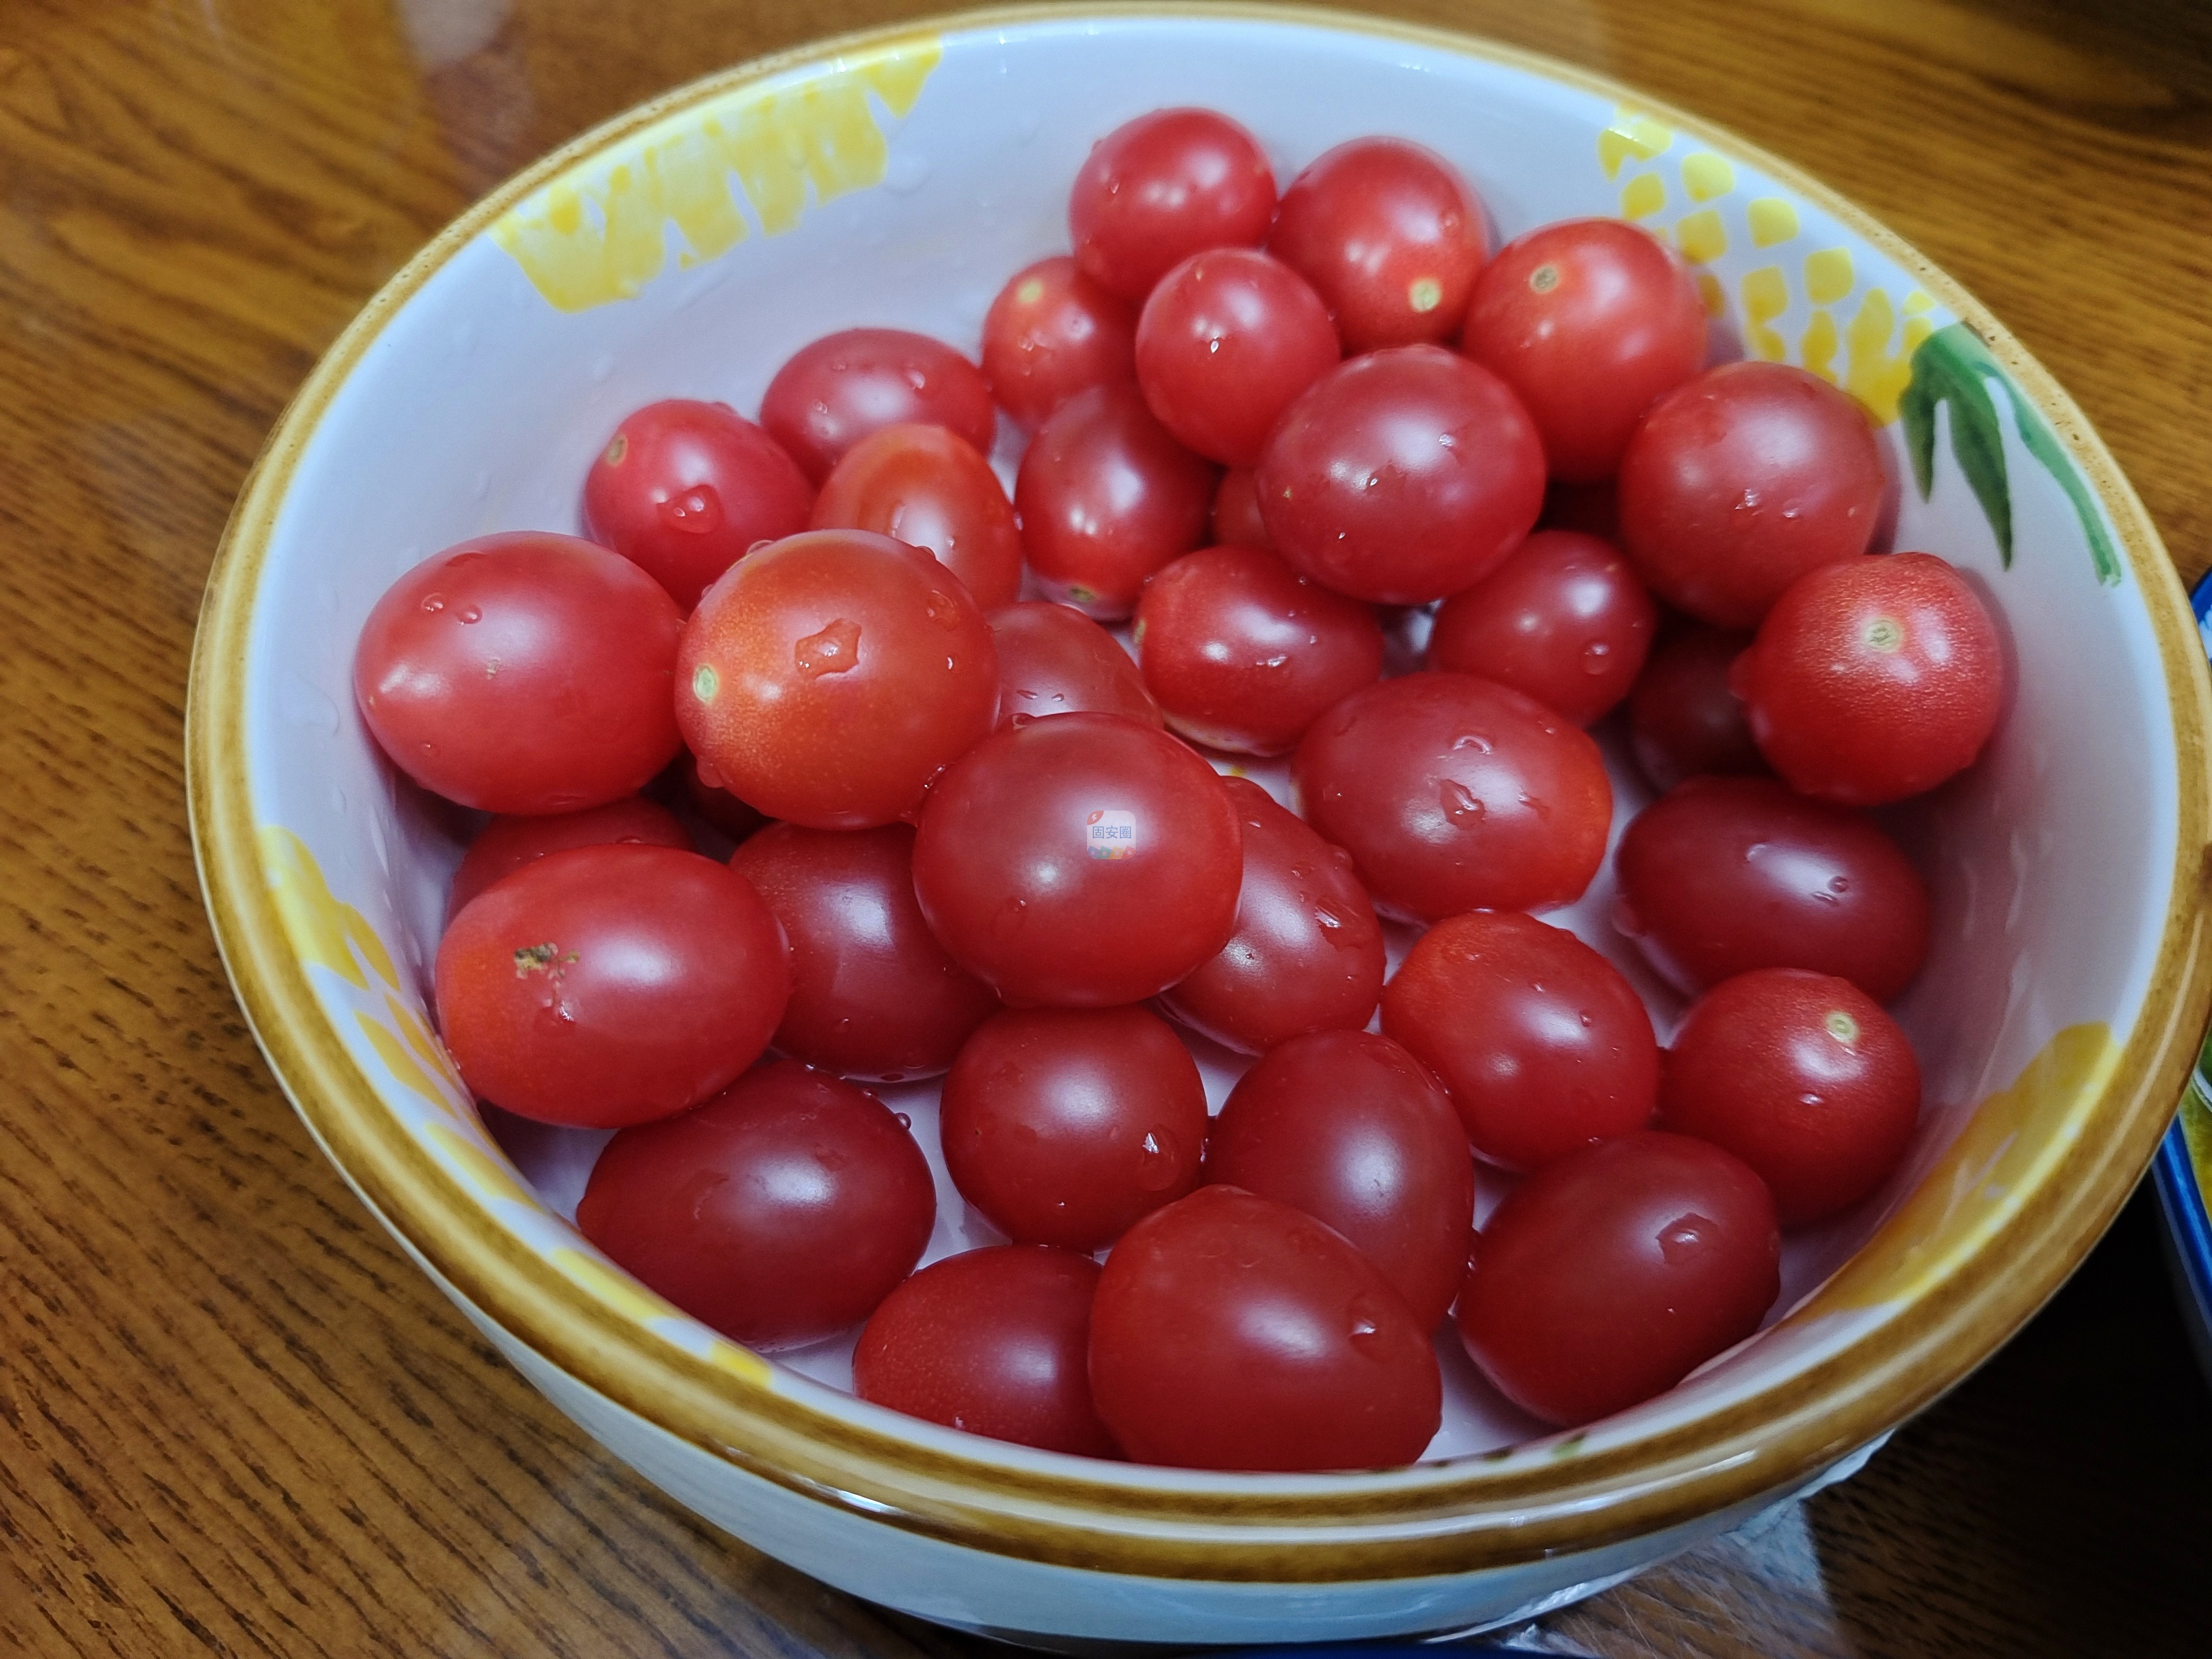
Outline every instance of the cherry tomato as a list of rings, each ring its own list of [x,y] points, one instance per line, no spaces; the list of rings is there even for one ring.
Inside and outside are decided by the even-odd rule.
[[[1206,531],[1217,470],[1181,446],[1153,416],[1134,384],[1096,386],[1071,397],[1048,417],[1021,458],[1015,494],[1025,556],[1042,590],[1098,619],[1114,620],[1128,616],[1146,579],[1171,559],[1198,546]]]
[[[1273,756],[1291,750],[1311,722],[1345,696],[1378,679],[1383,662],[1383,636],[1370,607],[1305,581],[1284,562],[1262,548],[1223,546],[1184,555],[1150,579],[1138,604],[1133,634],[1143,677],[1171,728],[1196,742],[1233,752]]]
[[[797,1059],[852,1078],[891,1082],[937,1074],[949,1066],[964,1039],[999,1005],[988,988],[957,967],[930,933],[914,896],[911,866],[914,830],[902,823],[857,831],[821,830],[780,823],[750,838],[732,856],[730,866],[750,883],[781,924],[790,951],[792,995],[774,1039],[776,1048]]]
[[[1137,1224],[1108,1257],[1093,1304],[1089,1370],[1097,1409],[1127,1455],[1139,1462],[1177,1467],[1250,1470],[1350,1469],[1401,1465],[1419,1457],[1441,1424],[1442,1376],[1426,1331],[1381,1270],[1331,1227],[1293,1207],[1227,1186],[1207,1186]]]
[[[1702,775],[1754,775],[1768,770],[1751,733],[1744,705],[1729,687],[1730,669],[1752,641],[1749,635],[1692,623],[1676,629],[1656,646],[1628,699],[1632,747],[1640,769],[1660,790],[1668,790],[1690,777]]]
[[[1875,529],[1887,487],[1873,430],[1863,409],[1848,395],[1802,368],[1776,362],[1743,362],[1716,367],[1668,393],[1645,412],[1619,463],[1618,503],[1624,545],[1646,582],[1667,602],[1697,618],[1723,628],[1751,629],[1788,586],[1808,570],[1864,555]]]
[[[1779,1237],[1773,1203],[1756,1174],[1726,1151],[1683,1136],[1647,1131],[1589,1147],[1533,1174],[1493,1212],[1479,1238],[1456,1317],[1468,1352],[1504,1395],[1534,1415],[1559,1426],[1584,1424],[1627,1408],[1671,1388],[1696,1367],[1753,1334],[1779,1291]]]
[[[1363,1028],[1375,1011],[1385,970],[1385,943],[1371,902],[1343,849],[1330,845],[1249,780],[1230,777],[1224,785],[1243,823],[1243,872],[1233,933],[1220,951],[1160,995],[1161,1003],[1174,1017],[1218,1042],[1247,1054],[1262,1054],[1290,1038],[1322,1030]]]
[[[1660,1087],[1660,1055],[1651,1022],[1638,995],[1609,962],[1573,934],[1522,915],[1480,913],[1446,918],[1419,939],[1382,993],[1382,1028],[1436,1073],[1448,1089],[1475,1152],[1510,1170],[1534,1170],[1595,1142],[1644,1128],[1651,1121]]]
[[[1223,473],[1214,497],[1211,518],[1212,541],[1217,545],[1267,547],[1267,532],[1260,515],[1254,473],[1249,469],[1233,468]]]
[[[908,1273],[925,1249],[934,1222],[935,1196],[928,1164],[902,1121],[873,1097],[853,1085],[785,1060],[756,1069],[691,1112],[617,1134],[601,1153],[577,1210],[578,1229],[606,1255],[672,1304],[736,1340],[765,1351],[818,1341],[866,1318]]]
[[[945,427],[987,456],[994,444],[997,414],[981,370],[949,346],[924,335],[890,328],[855,328],[829,335],[802,348],[779,369],[764,394],[760,421],[815,483],[821,483],[850,447],[869,434],[896,423],[924,423]]]
[[[874,432],[849,448],[824,481],[809,525],[813,529],[853,528],[877,532],[929,552],[962,580],[978,605],[987,610],[1013,602],[1021,584],[1020,531],[1012,503],[986,459],[963,439],[943,427],[904,422]]]
[[[1266,235],[1277,201],[1273,177],[1264,154],[1249,131],[1224,115],[1201,108],[1157,109],[1122,125],[1094,145],[1070,190],[1068,223],[1076,262],[1085,273],[1127,300],[1140,302],[1168,270],[1192,254],[1218,247],[1257,247]]]
[[[1051,715],[1086,711],[1119,714],[1159,729],[1164,718],[1135,663],[1112,635],[1071,606],[1041,601],[1018,604],[994,611],[987,617],[999,655],[1001,690],[997,726],[1001,731]]]
[[[1110,714],[1069,714],[996,733],[975,747],[933,790],[922,812],[914,859],[916,894],[932,927],[953,957],[1013,1005],[1105,1007],[1139,1001],[1175,983],[1219,951],[1233,932],[1242,860],[1239,818],[1219,778],[1198,755],[1164,733]]]
[[[456,872],[449,892],[447,913],[450,920],[479,893],[512,872],[549,854],[579,847],[617,843],[634,843],[693,850],[691,840],[674,815],[652,800],[633,797],[574,812],[543,817],[498,817],[488,823],[471,845]]]
[[[777,539],[805,528],[814,492],[796,463],[767,431],[719,403],[671,398],[647,405],[627,416],[587,471],[583,498],[586,534],[645,568],[687,612],[707,586],[758,543]]]
[[[678,665],[678,714],[687,743],[726,787],[769,815],[818,828],[854,829],[888,823],[914,810],[931,780],[993,727],[999,679],[990,631],[963,586],[927,555],[872,532],[843,530],[802,533],[750,556],[705,595],[684,629]]]
[[[1645,230],[1617,219],[1585,219],[1550,224],[1528,233],[1503,248],[1475,282],[1461,343],[1462,350],[1500,375],[1519,396],[1540,432],[1549,471],[1557,478],[1590,483],[1613,477],[1640,416],[1654,400],[1699,374],[1707,349],[1707,313],[1686,265]]]
[[[983,323],[981,369],[994,397],[1018,424],[1032,430],[1066,398],[1091,386],[1133,380],[1136,312],[1130,303],[1081,272],[1073,258],[1064,255],[1042,259],[1016,273],[994,301]]]
[[[1438,346],[1417,345],[1387,349],[1354,359],[1322,375],[1291,404],[1270,437],[1256,471],[1261,511],[1271,545],[1305,576],[1352,597],[1388,604],[1422,604],[1471,586],[1492,569],[1533,527],[1543,501],[1544,463],[1536,429],[1510,389],[1491,372]]]
[[[762,813],[720,786],[719,773],[712,775],[716,781],[710,783],[696,757],[685,750],[679,759],[685,793],[694,809],[708,823],[734,842],[742,842],[762,828],[767,821]]]
[[[1165,1022],[1140,1006],[1115,1008],[1003,1010],[982,1024],[959,1052],[942,1089],[940,1125],[947,1172],[967,1200],[1013,1241],[1091,1251],[1108,1246],[1139,1218],[1188,1193],[1197,1182],[1207,1125],[1206,1092],[1195,1062]]]
[[[1382,683],[1352,695],[1312,726],[1297,751],[1291,775],[1300,812],[1326,839],[1348,850],[1366,887],[1386,913],[1428,921],[1474,908],[1530,908],[1570,902],[1582,893],[1602,861],[1611,816],[1612,792],[1595,744],[1583,732],[1518,691],[1468,674],[1422,673]]]
[[[1928,944],[1929,902],[1926,886],[1897,844],[1863,812],[1796,796],[1778,782],[1765,779],[1699,777],[1684,783],[1630,823],[1615,855],[1620,892],[1614,922],[1663,975],[1692,994],[1755,968],[1790,967],[1844,977],[1880,1002],[1893,1000],[1917,973]]]
[[[1482,675],[1524,692],[1585,727],[1609,712],[1632,690],[1650,647],[1657,621],[1656,605],[1618,549],[1594,537],[1561,530],[1534,532],[1481,582],[1447,599],[1437,614],[1427,651],[1430,667]]]
[[[401,576],[373,607],[355,648],[354,693],[369,732],[393,763],[424,787],[463,805],[496,813],[539,815],[581,810],[636,793],[674,756],[678,744],[671,687],[682,617],[665,592],[636,564],[580,538],[529,531],[476,538],[431,556]]]
[[[434,977],[441,1032],[472,1091],[523,1117],[574,1127],[617,1127],[665,1117],[722,1089],[762,1054],[782,1015],[791,981],[775,919],[746,882],[709,859],[660,846],[612,843],[549,854],[494,884],[456,915],[438,947]]]
[[[1113,1459],[1119,1453],[1091,1403],[1087,1367],[1091,1309],[1100,1270],[1096,1262],[1074,1252],[1036,1246],[1007,1246],[967,1251],[926,1267],[894,1289],[870,1317],[854,1355],[854,1392],[862,1399],[916,1417],[995,1439],[1065,1453]]]
[[[1135,339],[1136,376],[1150,408],[1173,435],[1201,455],[1237,468],[1255,466],[1267,435],[1290,402],[1340,359],[1337,336],[1318,295],[1291,268],[1256,250],[1224,247],[1194,255],[1167,273],[1152,290],[1140,313]]]
[[[1917,1061],[1904,1031],[1877,1004],[1846,980],[1796,969],[1771,969],[1745,973],[1716,986],[1691,1007],[1668,1055],[1659,1110],[1662,1127],[1717,1144],[1743,1160],[1765,1181],[1784,1226],[1820,1220],[1849,1208],[1875,1191],[1900,1164],[1911,1142],[1922,1099]]]
[[[1855,806],[1883,805],[1933,788],[1974,761],[1995,730],[2006,690],[2002,647],[1995,623],[1974,592],[1951,565],[1931,554],[1901,553],[1819,568],[1794,582],[1768,613],[1749,652],[1736,669],[1751,729],[1765,759],[1798,792]]]
[[[1474,1176],[1464,1133],[1446,1093],[1413,1056],[1389,1037],[1357,1030],[1328,1030],[1297,1037],[1273,1049],[1239,1080],[1211,1131],[1205,1164],[1206,1178],[1290,1205],[1333,1226],[1382,1271],[1423,1329],[1433,1329],[1448,1312],[1463,1279],[1474,1233]]]

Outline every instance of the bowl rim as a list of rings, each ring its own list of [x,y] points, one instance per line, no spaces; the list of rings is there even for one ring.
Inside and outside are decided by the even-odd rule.
[[[2187,596],[2142,502],[2070,397],[1961,286],[1869,215],[1795,167],[1721,127],[1579,66],[1449,30],[1291,3],[1079,2],[968,9],[818,40],[723,70],[633,106],[526,167],[450,222],[381,287],[321,358],[277,421],[242,486],[205,587],[191,664],[185,726],[188,809],[196,860],[220,951],[256,1041],[310,1133],[374,1214],[479,1314],[606,1399],[714,1456],[789,1491],[870,1520],[1000,1557],[1158,1578],[1311,1584],[1466,1573],[1623,1542],[1800,1483],[1928,1404],[1990,1354],[2052,1294],[2111,1221],[2158,1149],[2212,1006],[2212,948],[2203,890],[2212,788],[2204,758],[2212,693]],[[653,1342],[492,1221],[476,1194],[430,1157],[391,1114],[321,1010],[268,886],[252,811],[245,746],[247,652],[260,574],[294,470],[333,397],[406,300],[502,214],[568,169],[669,115],[795,69],[994,28],[1135,19],[1282,25],[1380,38],[1478,59],[1607,98],[1757,167],[1882,252],[1973,330],[2057,434],[2112,519],[2153,629],[2174,725],[2178,824],[2166,912],[2142,1007],[2089,1112],[2108,1133],[2076,1138],[2033,1194],[1944,1279],[1804,1369],[1680,1423],[1565,1458],[1473,1460],[1325,1476],[1191,1475],[1050,1456],[1014,1468],[947,1437],[927,1444],[830,1413],[768,1379]]]

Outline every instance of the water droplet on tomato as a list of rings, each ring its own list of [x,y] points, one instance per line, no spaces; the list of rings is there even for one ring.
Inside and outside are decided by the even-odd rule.
[[[428,614],[436,614],[445,608],[445,601],[441,594],[431,593],[424,597],[421,603],[422,611]]]
[[[456,614],[457,620],[464,624],[471,624],[482,620],[482,612],[480,608],[473,605],[463,606]]]
[[[710,485],[700,484],[657,502],[659,518],[665,527],[693,534],[708,534],[720,528],[726,516],[718,494]]]
[[[1450,746],[1455,750],[1471,750],[1477,753],[1486,754],[1493,752],[1493,742],[1484,734],[1468,733],[1456,737]]]
[[[829,623],[820,630],[797,641],[793,648],[794,664],[800,673],[809,679],[848,672],[859,663],[860,626],[840,617]]]
[[[1594,677],[1606,672],[1609,666],[1610,646],[1603,641],[1588,642],[1583,650],[1582,658],[1583,672]]]
[[[927,606],[927,612],[933,621],[949,629],[957,629],[962,620],[958,605],[952,596],[933,588]]]
[[[1175,1184],[1182,1174],[1178,1155],[1180,1149],[1176,1138],[1165,1128],[1157,1127],[1147,1133],[1139,1148],[1139,1159],[1134,1179],[1140,1189],[1149,1192],[1160,1192]]]
[[[895,1112],[893,1115],[902,1128],[911,1129],[912,1121],[910,1115],[902,1112]],[[895,1078],[885,1079],[890,1081],[898,1080]]]
[[[1695,1212],[1686,1212],[1674,1218],[1661,1228],[1656,1238],[1662,1257],[1670,1263],[1679,1262],[1692,1255],[1703,1247],[1715,1229],[1715,1224],[1707,1218]]]
[[[1468,827],[1478,823],[1485,817],[1486,811],[1485,804],[1456,780],[1445,779],[1440,781],[1439,799],[1447,815],[1456,827]]]

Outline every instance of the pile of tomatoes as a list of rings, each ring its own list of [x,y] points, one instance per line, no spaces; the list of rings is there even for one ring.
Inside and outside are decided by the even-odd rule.
[[[1238,1470],[1381,1467],[1418,1458],[1439,1425],[1443,1322],[1505,1396],[1549,1423],[1580,1424],[1647,1399],[1754,1331],[1778,1295],[1779,1232],[1867,1200],[1904,1156],[1921,1105],[1913,1050],[1885,1008],[1920,967],[1930,917],[1921,876],[1864,809],[1931,788],[1972,762],[1995,729],[2005,685],[1998,631],[1969,583],[1927,553],[1870,554],[1886,492],[1875,434],[1850,397],[1794,367],[1708,362],[1707,317],[1688,271],[1660,240],[1613,220],[1553,223],[1492,252],[1481,203],[1442,157],[1387,137],[1345,143],[1278,189],[1257,143],[1220,114],[1171,109],[1136,118],[1095,146],[1068,204],[1073,252],[1016,272],[988,311],[979,363],[917,334],[859,327],[805,346],[774,377],[756,422],[717,403],[659,402],[625,418],[583,481],[583,538],[525,532],[462,543],[403,575],[369,617],[355,663],[358,704],[386,754],[424,787],[491,815],[459,867],[434,975],[441,1036],[479,1097],[544,1122],[613,1129],[576,1216],[609,1257],[716,1329],[768,1351],[860,1332],[854,1385],[863,1397],[973,1431],[1069,1452]],[[1692,1003],[1669,1050],[1620,971],[1541,913],[1580,897],[1605,859],[1614,799],[1589,726],[1622,705],[1637,763],[1664,792],[1620,840],[1618,927]],[[1012,1242],[916,1268],[934,1224],[932,1173],[907,1124],[863,1085],[942,1075],[942,1158],[963,1199]],[[1214,1119],[1182,1027],[1256,1058]],[[1287,755],[1295,811],[1212,759]],[[1030,434],[1011,498],[988,461],[1001,419]],[[1512,1189],[1474,1230],[1477,1160]],[[1385,678],[1391,647],[1426,630],[1423,666]],[[1384,920],[1425,928],[1389,974]]]

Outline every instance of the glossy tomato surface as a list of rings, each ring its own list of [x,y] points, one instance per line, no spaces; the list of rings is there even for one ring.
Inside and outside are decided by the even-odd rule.
[[[852,528],[876,532],[929,552],[963,582],[978,605],[987,610],[1013,602],[1021,583],[1021,537],[1012,503],[984,456],[961,437],[942,427],[904,422],[874,432],[849,448],[824,481],[809,523],[812,529]]]
[[[1209,459],[1236,468],[1255,466],[1267,435],[1290,402],[1340,359],[1338,337],[1318,295],[1290,267],[1255,249],[1223,248],[1196,254],[1170,270],[1153,289],[1140,313],[1135,339],[1136,376],[1150,408],[1178,441]]]
[[[1729,686],[1733,665],[1751,642],[1751,635],[1690,623],[1675,629],[1655,647],[1628,700],[1632,749],[1640,770],[1663,792],[1697,775],[1757,775],[1768,770],[1751,732],[1744,703]]]
[[[1129,302],[1082,272],[1072,257],[1060,255],[1039,261],[1016,273],[994,301],[982,326],[981,369],[994,398],[1018,425],[1032,430],[1071,395],[1092,386],[1133,379],[1136,310]]]
[[[981,370],[950,346],[927,336],[897,329],[863,327],[833,333],[801,348],[779,369],[764,394],[760,422],[817,484],[855,443],[887,426],[916,422],[944,426],[988,456],[995,441],[996,410]]]
[[[1273,173],[1257,141],[1237,123],[1215,112],[1194,107],[1152,111],[1118,127],[1096,143],[1075,178],[1069,197],[1068,227],[1075,258],[1083,272],[1131,301],[1141,302],[1168,270],[1194,253],[1217,247],[1257,247],[1267,234],[1277,198]]]
[[[1001,690],[997,727],[1006,729],[1052,715],[1085,711],[1118,714],[1158,728],[1164,720],[1133,659],[1112,635],[1072,606],[1036,600],[1003,607],[987,617],[999,655]]]
[[[477,834],[456,871],[449,893],[447,911],[449,919],[489,885],[523,866],[550,854],[579,847],[618,843],[635,843],[693,850],[690,836],[671,811],[644,797],[631,797],[596,807],[552,816],[495,817]]]

